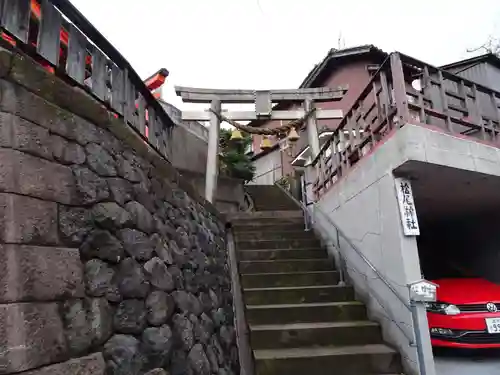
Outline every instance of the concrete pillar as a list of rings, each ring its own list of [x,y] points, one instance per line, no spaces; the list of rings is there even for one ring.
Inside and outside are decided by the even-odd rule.
[[[205,199],[213,204],[214,195],[217,188],[218,170],[219,135],[220,129],[220,119],[215,113],[211,112],[208,146],[207,165],[206,171],[205,192]],[[215,98],[211,103],[211,110],[217,113],[221,113],[221,101]]]

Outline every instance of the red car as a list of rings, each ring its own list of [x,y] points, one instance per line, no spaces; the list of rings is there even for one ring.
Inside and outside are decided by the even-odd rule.
[[[433,347],[446,347],[476,349],[489,348],[500,348],[500,285],[478,278],[447,278],[432,281],[439,286],[437,290],[437,303],[427,303],[427,313]]]

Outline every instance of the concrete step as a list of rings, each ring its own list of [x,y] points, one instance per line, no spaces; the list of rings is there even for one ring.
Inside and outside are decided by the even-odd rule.
[[[273,249],[251,250],[239,250],[237,254],[239,261],[267,260],[288,259],[328,259],[326,250],[318,248],[314,248],[312,249]]]
[[[382,343],[382,339],[380,327],[378,324],[368,321],[351,321],[349,322],[330,322],[285,324],[273,325],[254,325],[250,326],[252,348],[257,349],[290,348],[295,348],[311,346],[338,346],[359,345],[378,344]]]
[[[321,248],[321,243],[318,239],[314,238],[310,239],[296,239],[274,240],[260,240],[262,239],[243,240],[235,239],[235,245],[237,250],[268,249],[292,249],[315,248]]]
[[[244,188],[252,198],[256,211],[264,211],[280,209],[297,210],[298,208],[297,204],[284,193],[279,187],[271,185],[248,185]]]
[[[241,274],[262,273],[296,272],[321,271],[329,271],[335,269],[333,260],[327,259],[286,259],[284,260],[264,260],[242,261],[239,264],[239,269]]]
[[[355,321],[366,320],[367,318],[365,305],[356,301],[350,301],[346,302],[311,303],[307,304],[286,304],[264,305],[247,305],[247,319],[249,324],[265,325],[272,324],[277,324],[327,322],[350,321]]]
[[[249,231],[235,232],[235,239],[239,241],[248,240],[277,240],[300,239],[316,239],[314,231],[305,231],[302,227],[298,230],[264,231],[259,230]]]
[[[275,221],[293,222],[302,221],[303,223],[303,213],[301,210],[297,210],[291,211],[287,210],[283,211],[279,210],[272,210],[274,211],[248,212],[235,212],[229,214],[228,219],[232,222],[255,222],[253,221],[267,222],[271,223]]]
[[[276,273],[267,273],[245,274],[241,275],[242,288],[276,287],[320,285],[333,285],[338,283],[339,279],[339,271],[316,271],[314,272],[298,272]]]
[[[300,218],[300,221],[292,222],[277,222],[255,223],[249,221],[241,223],[233,223],[233,230],[236,236],[244,233],[251,232],[257,232],[268,233],[281,232],[298,231],[296,232],[304,231],[304,220]]]
[[[291,287],[257,288],[245,289],[244,296],[246,304],[253,305],[278,304],[291,304],[308,303],[331,302],[340,302],[354,300],[354,291],[352,287],[331,285],[319,286]]]
[[[279,374],[296,375],[310,374],[319,375],[359,375],[399,373],[401,369],[400,358],[397,352],[383,344],[357,346],[300,348],[267,350],[254,350],[255,363],[257,375],[275,375]]]

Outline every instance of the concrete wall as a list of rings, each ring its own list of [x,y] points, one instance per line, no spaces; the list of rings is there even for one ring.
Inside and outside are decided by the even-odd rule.
[[[219,175],[218,177],[216,193],[214,199],[214,204],[218,211],[223,213],[239,211],[245,209],[245,200],[244,185],[242,180]],[[180,171],[181,175],[189,181],[200,195],[204,195],[205,191],[205,173],[202,174],[185,170]]]
[[[196,121],[182,121],[182,112],[177,108],[171,104],[163,101],[164,100],[159,100],[162,106],[173,121],[177,125],[181,126],[199,138],[203,140],[208,144],[208,139],[209,133],[208,128]]]
[[[160,101],[163,107],[177,126],[172,129],[171,142],[168,142],[168,150],[171,160],[169,160],[175,168],[200,173],[205,173],[207,160],[208,144],[208,130],[200,123],[192,121],[182,121],[181,112],[174,106],[164,102]]]
[[[271,185],[283,175],[282,158],[282,154],[280,150],[276,149],[258,158],[253,161],[253,165],[255,166],[255,176],[253,180],[249,184],[267,185]]]
[[[412,155],[414,126],[408,125],[394,134],[371,155],[358,163],[349,173],[333,186],[315,205],[331,218],[354,244],[390,282],[403,297],[408,298],[407,284],[420,279],[420,268],[416,241],[414,237],[404,237],[401,223],[393,174],[393,170],[406,162]],[[392,322],[396,320],[411,339],[413,335],[413,324],[410,312],[397,298],[377,277],[345,241],[341,237],[340,246],[348,260],[347,265],[348,271],[362,299],[366,299],[371,313],[382,325],[385,338],[399,349],[409,372],[416,372],[416,349],[409,346],[409,338]],[[425,343],[424,348],[429,364],[433,361],[425,312],[422,305],[419,309],[419,320],[422,325],[421,331]],[[322,230],[331,234],[335,232],[317,212],[315,216]],[[377,301],[376,295],[381,302],[382,308]]]
[[[164,159],[149,147],[130,129],[82,91],[69,86],[24,57],[7,51],[0,52],[0,374],[123,375],[140,375],[154,368],[165,368],[171,375],[216,373],[229,375],[238,369],[238,357],[234,339],[232,300],[223,221],[213,207],[198,195],[193,187]]]

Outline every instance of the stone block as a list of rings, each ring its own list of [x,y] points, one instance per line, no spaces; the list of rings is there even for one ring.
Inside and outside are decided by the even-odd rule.
[[[111,198],[118,203],[122,205],[132,200],[132,185],[126,180],[119,178],[109,178],[107,180],[111,194]]]
[[[140,341],[133,336],[129,335],[121,335],[119,334],[112,337],[104,346],[104,357],[106,361],[108,373],[110,375],[138,375],[143,373],[144,358],[140,351]]]
[[[24,373],[23,375],[105,375],[105,363],[101,353],[96,353],[91,355],[71,360],[66,362],[60,363]]]
[[[117,175],[116,169],[115,162],[113,158],[107,150],[103,147],[95,143],[89,143],[86,147],[87,158],[87,162],[91,169],[96,173],[101,176],[108,177],[113,177]]]
[[[0,159],[2,162],[0,165],[0,191],[12,192],[30,196],[46,200],[68,204],[72,203],[72,199],[74,196],[74,187],[73,176],[70,168],[15,150],[9,149],[0,149]]]
[[[122,333],[139,334],[145,329],[147,312],[145,306],[144,301],[135,299],[121,301],[116,310],[113,322],[114,329],[118,332]]]
[[[44,70],[35,62],[31,58],[17,54],[14,54],[12,61],[12,67],[10,71],[10,79],[36,93],[48,101],[90,120],[104,126],[109,122],[110,115],[107,109],[101,105],[90,95],[83,90],[67,84],[60,79]]]
[[[17,115],[46,128],[52,132],[64,136],[68,136],[75,122],[74,120],[75,116],[44,100],[38,96],[19,86],[9,81],[0,80],[0,91],[2,94],[2,99],[0,102],[0,110]]]
[[[92,337],[91,336],[91,329],[87,315],[87,310],[82,299],[70,299],[72,300],[67,300],[60,304],[60,310],[64,326],[64,333],[69,351],[71,355],[82,355],[87,351],[91,344]]]
[[[57,303],[22,303],[20,304],[8,304],[0,305],[0,374],[10,374],[32,369],[53,363],[68,360],[68,353],[65,341],[63,326],[59,313],[59,309]]]
[[[113,333],[113,309],[106,299],[101,298],[86,299],[87,316],[91,329],[90,334],[91,332],[92,346],[98,346],[104,344],[109,339]]]
[[[146,276],[140,263],[131,258],[127,258],[120,262],[117,272],[118,287],[121,294],[124,298],[139,298],[143,299],[147,296],[150,289],[150,285],[146,278]]]
[[[138,229],[146,233],[151,233],[154,229],[154,223],[153,218],[150,212],[140,203],[135,201],[131,201],[125,205],[125,208],[131,215],[135,225]]]
[[[44,158],[48,159],[52,159],[52,153],[50,148],[51,144],[51,138],[47,129],[25,120],[12,114],[4,112],[0,112],[0,145],[3,147],[8,147]]]
[[[97,202],[108,198],[110,194],[108,186],[105,179],[101,178],[89,169],[84,167],[79,166],[72,168],[75,180],[76,200],[81,203],[86,204]]]
[[[60,238],[64,243],[68,243],[70,245],[80,245],[86,236],[93,228],[92,216],[90,210],[78,207],[71,207],[60,205],[59,208],[59,222]]]
[[[80,248],[83,258],[88,259],[96,257],[102,260],[117,263],[124,258],[124,251],[123,246],[117,238],[108,231],[97,229],[89,234]]]
[[[96,205],[92,208],[92,214],[94,222],[100,226],[106,229],[113,230],[122,228],[130,225],[132,222],[130,214],[124,209],[120,207],[117,203],[113,202],[106,202],[104,203],[100,203]]]
[[[140,231],[133,229],[126,229],[120,230],[117,234],[118,237],[122,242],[127,253],[135,259],[141,261],[147,261],[151,259],[154,251],[153,243],[148,236],[144,233]]]
[[[0,302],[41,301],[50,301],[63,298],[84,296],[83,272],[78,250],[74,249],[16,245],[0,245]]]
[[[70,142],[60,136],[54,135],[51,139],[51,151],[54,158],[61,163],[69,165],[74,164],[80,165],[84,163],[86,159],[86,156],[84,148],[78,144],[74,142]]]
[[[0,240],[7,243],[18,243],[43,245],[58,244],[57,218],[57,204],[54,202],[49,202],[14,194],[0,193]]]

